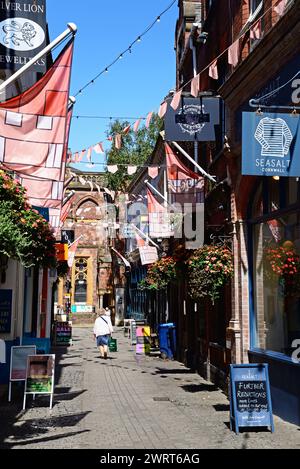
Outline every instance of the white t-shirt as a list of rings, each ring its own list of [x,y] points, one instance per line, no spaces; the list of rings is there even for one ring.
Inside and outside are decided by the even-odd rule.
[[[105,315],[103,316],[99,316],[96,320],[94,326],[94,333],[96,337],[113,333],[113,328],[110,317]]]

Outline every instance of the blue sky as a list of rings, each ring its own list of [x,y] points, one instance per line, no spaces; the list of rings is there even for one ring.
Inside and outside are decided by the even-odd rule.
[[[75,115],[124,116],[146,116],[149,111],[157,111],[161,102],[170,89],[175,87],[175,58],[174,45],[175,27],[178,14],[177,1],[172,7],[140,42],[134,45],[131,54],[127,53],[105,74],[78,96],[74,112]],[[116,58],[154,21],[157,16],[171,4],[172,0],[88,0],[83,2],[76,0],[47,0],[47,16],[51,41],[66,29],[67,22],[75,22],[79,28],[76,36],[72,78],[71,95],[75,93]],[[106,131],[109,121],[92,119],[73,119],[69,144],[73,152],[81,150],[106,139]],[[93,153],[93,161],[100,162],[100,156]],[[80,170],[89,170],[85,165],[77,165]],[[105,142],[105,148],[109,147],[109,142]],[[99,170],[104,168],[99,166]]]

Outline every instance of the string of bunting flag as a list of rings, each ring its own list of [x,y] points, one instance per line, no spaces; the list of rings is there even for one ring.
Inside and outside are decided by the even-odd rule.
[[[124,50],[108,65],[96,75],[93,79],[86,83],[83,87],[79,89],[75,96],[76,97],[81,94],[86,88],[95,83],[96,80],[102,75],[108,72],[111,67],[115,64],[121,59],[123,59],[126,53],[132,53],[132,49],[135,44],[139,43],[144,36],[158,23],[159,23],[161,19],[173,6],[178,0],[173,0],[170,5],[163,10],[155,19],[142,33],[138,35],[136,39]]]
[[[90,164],[91,162],[91,158],[93,150],[98,154],[105,154],[104,146],[104,141],[108,141],[112,142],[114,139],[114,142],[116,149],[120,149],[122,145],[122,135],[127,135],[131,129],[131,124],[123,128],[121,135],[120,133],[116,134],[114,137],[110,136],[104,140],[92,145],[86,149],[81,150],[74,153],[68,151],[68,158],[67,163],[80,163],[85,155]],[[135,122],[132,127],[134,132],[137,132],[143,119],[146,119],[145,127],[149,128],[154,112],[152,111],[148,113],[147,118],[138,118]]]

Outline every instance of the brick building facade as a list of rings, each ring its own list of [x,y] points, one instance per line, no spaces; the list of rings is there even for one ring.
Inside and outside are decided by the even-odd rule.
[[[213,306],[204,304],[186,311],[177,315],[180,327],[184,331],[182,357],[216,383],[227,382],[230,363],[264,362],[269,364],[274,412],[293,423],[300,423],[300,409],[299,388],[300,381],[299,364],[292,361],[293,343],[300,338],[299,298],[297,294],[291,297],[281,291],[278,279],[271,284],[265,266],[265,250],[273,243],[276,248],[289,243],[299,255],[299,183],[297,178],[281,178],[246,176],[241,175],[242,153],[242,112],[256,111],[248,105],[251,99],[257,99],[281,87],[277,92],[261,103],[267,113],[267,106],[294,106],[292,96],[298,84],[293,80],[299,71],[299,22],[300,2],[272,0],[249,0],[229,1],[180,2],[180,11],[176,31],[177,57],[177,89],[181,87],[195,75],[201,72],[199,97],[208,92],[221,97],[222,129],[215,142],[201,145],[198,156],[202,166],[210,173],[217,176],[217,184],[213,187],[207,187],[206,202],[205,241],[226,239],[232,250],[234,261],[234,276],[231,283],[224,291],[222,299]],[[228,48],[239,38],[239,60],[235,67],[228,64]],[[209,77],[209,67],[218,57],[218,80]],[[258,32],[255,38],[249,32],[258,25]],[[275,239],[273,225],[279,230],[280,238]],[[284,7],[280,15],[277,6]],[[174,298],[174,307],[179,302]],[[183,88],[188,91],[190,84]]]

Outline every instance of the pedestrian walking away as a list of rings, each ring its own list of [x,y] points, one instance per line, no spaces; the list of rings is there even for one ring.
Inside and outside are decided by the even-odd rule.
[[[94,325],[94,338],[97,342],[97,346],[99,349],[101,359],[102,358],[107,359],[108,353],[108,344],[110,336],[114,332],[110,317],[107,315],[105,310],[103,310],[96,319]]]

